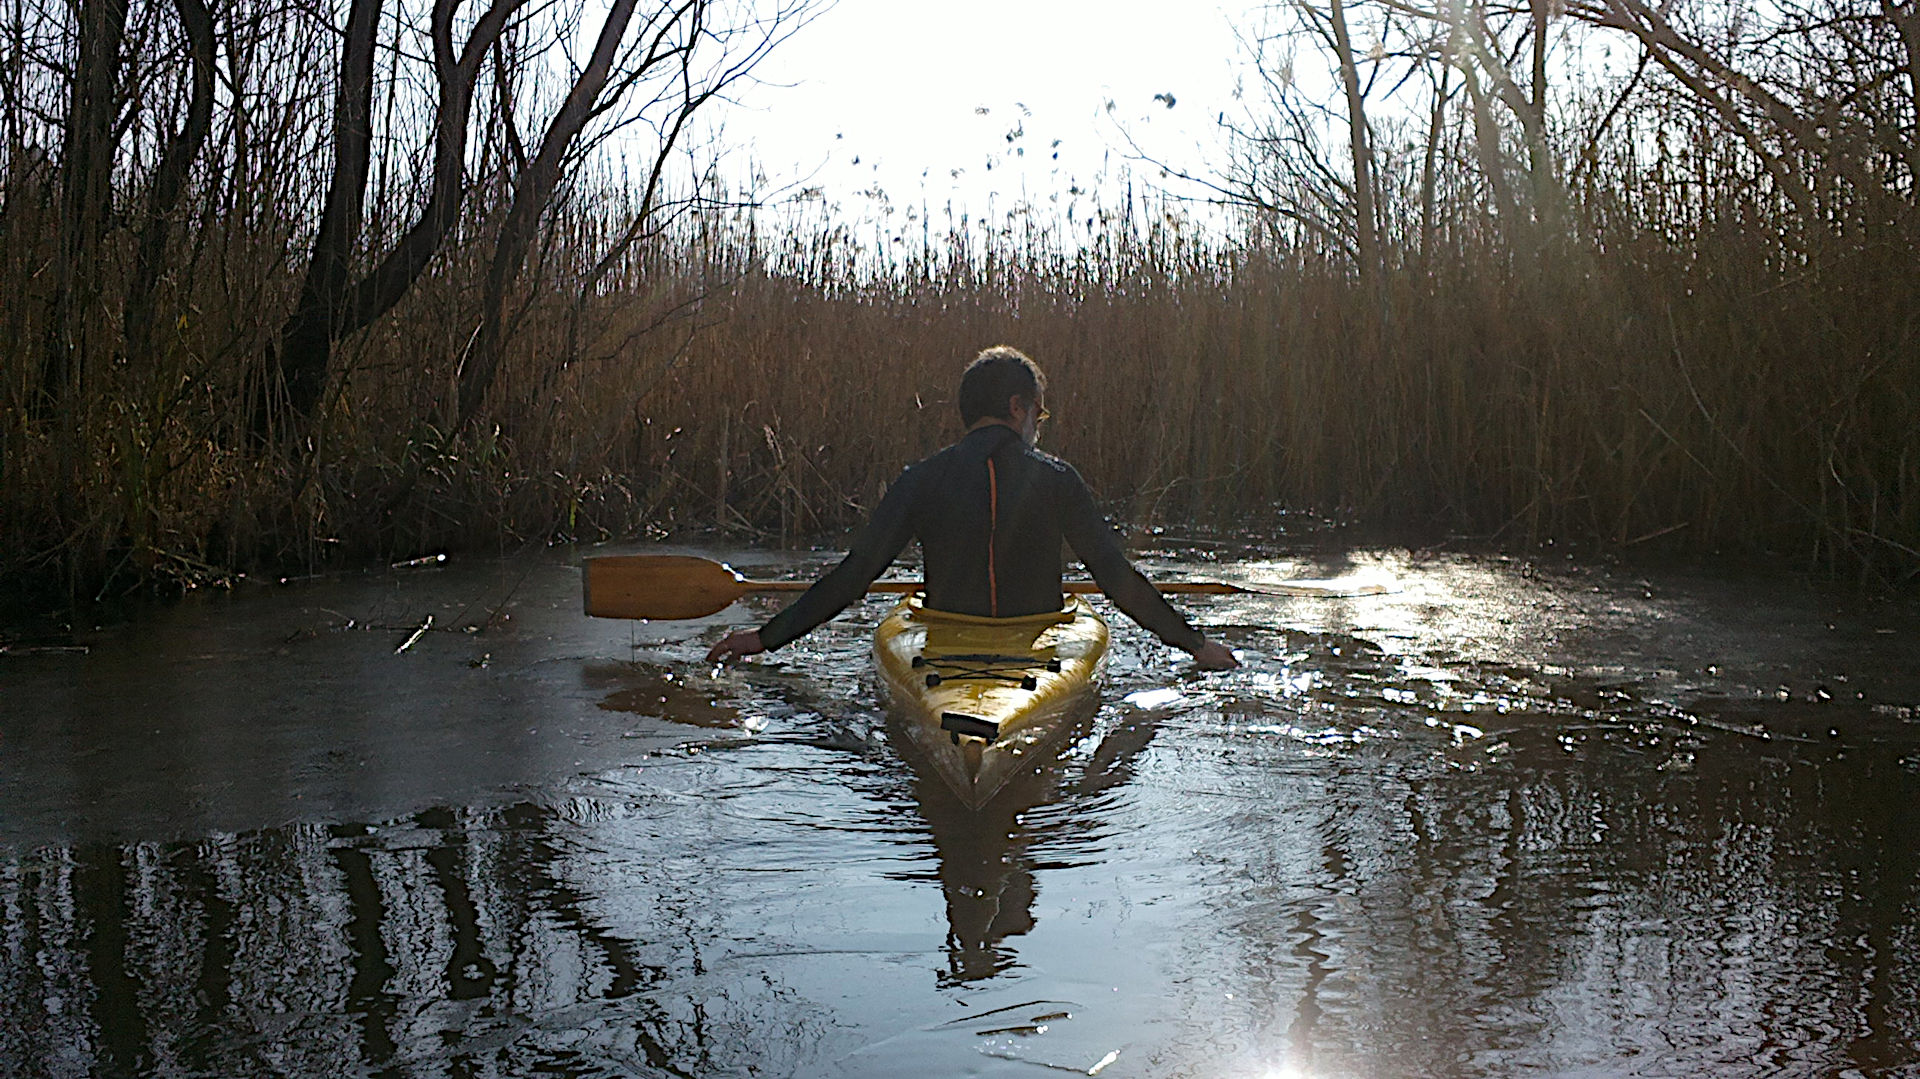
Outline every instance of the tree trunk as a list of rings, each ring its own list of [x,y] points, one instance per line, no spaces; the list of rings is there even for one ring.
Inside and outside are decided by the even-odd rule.
[[[121,56],[128,14],[127,0],[85,0],[79,5],[80,39],[64,133],[58,244],[45,332],[40,402],[53,407],[78,399],[90,347],[87,325],[99,294],[99,247],[111,221],[112,199],[111,179],[116,147],[113,122],[118,110]]]
[[[1352,159],[1354,193],[1355,233],[1360,278],[1364,284],[1375,280],[1381,268],[1377,214],[1373,178],[1373,165],[1363,97],[1355,59],[1345,17],[1344,0],[1329,0],[1331,22],[1349,116],[1349,146]]]
[[[129,357],[150,357],[154,338],[154,299],[165,258],[170,218],[184,194],[188,176],[210,132],[212,114],[215,70],[215,34],[213,21],[205,0],[174,0],[175,9],[187,36],[193,77],[191,96],[183,129],[171,135],[151,181],[142,223],[134,271],[129,280],[125,306],[124,329]]]
[[[440,99],[436,118],[434,174],[428,202],[417,219],[376,267],[356,285],[350,305],[341,321],[342,333],[352,333],[370,324],[399,302],[439,250],[459,215],[468,191],[465,169],[472,101],[481,65],[501,34],[507,20],[525,0],[496,0],[474,27],[458,58],[453,50],[452,27],[459,0],[436,0],[432,26],[436,67],[440,83]]]
[[[1528,141],[1530,174],[1535,212],[1544,224],[1557,227],[1560,217],[1561,198],[1549,146],[1547,126],[1547,43],[1549,27],[1549,0],[1530,0],[1532,39],[1531,97],[1527,102],[1524,125]]]
[[[466,428],[477,414],[497,374],[506,335],[505,315],[508,293],[519,272],[560,177],[564,155],[592,115],[637,4],[635,0],[616,0],[611,4],[593,54],[545,132],[538,151],[518,178],[485,283],[480,328],[460,373],[455,431]]]
[[[404,234],[371,271],[355,283],[349,283],[350,256],[360,242],[361,214],[368,173],[369,142],[357,141],[337,154],[335,179],[300,305],[282,333],[279,355],[291,413],[304,423],[314,419],[327,380],[334,344],[384,315],[403,298],[439,251],[458,218],[469,189],[465,170],[472,102],[480,68],[510,18],[527,0],[495,0],[474,24],[465,44],[456,55],[452,31],[462,0],[434,0],[431,32],[440,93],[435,122],[434,171],[427,204]],[[362,80],[359,103],[337,123],[355,119],[370,129],[372,60],[375,17],[364,27],[363,57],[344,66],[342,91],[354,85],[348,73]],[[342,174],[342,161],[354,167],[353,174]],[[350,49],[357,26],[349,20]],[[345,212],[351,195],[351,218]],[[377,12],[378,0],[367,4]],[[330,235],[329,220],[338,228]]]
[[[372,138],[373,53],[382,0],[353,0],[344,36],[341,71],[334,112],[334,163],[326,200],[297,306],[282,329],[268,388],[281,394],[290,416],[304,421],[315,415],[327,381],[333,342],[337,337],[354,252],[360,240]],[[255,415],[256,432],[270,429],[270,407]]]
[[[1500,148],[1500,128],[1493,115],[1488,93],[1479,83],[1475,66],[1463,66],[1463,87],[1468,97],[1473,117],[1476,154],[1489,188],[1497,217],[1504,225],[1517,228],[1518,209],[1508,181],[1505,156]]]
[[[1443,136],[1445,112],[1449,97],[1448,81],[1451,73],[1451,65],[1443,60],[1436,80],[1434,102],[1430,117],[1422,164],[1420,206],[1420,239],[1419,258],[1423,267],[1430,265],[1435,232],[1435,209],[1439,144]]]
[[[1895,0],[1881,0],[1881,10],[1900,38],[1905,63],[1903,72],[1909,117],[1920,109],[1920,3],[1908,2],[1903,9]],[[1920,133],[1908,127],[1909,134],[1900,151],[1907,165],[1909,192],[1920,189]]]

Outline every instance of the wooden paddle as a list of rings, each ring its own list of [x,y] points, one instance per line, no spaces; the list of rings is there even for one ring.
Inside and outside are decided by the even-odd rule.
[[[717,613],[745,595],[762,592],[799,592],[811,587],[812,581],[763,581],[747,579],[727,565],[701,557],[676,555],[625,555],[587,558],[584,563],[583,594],[585,614],[595,617],[664,620],[697,618]],[[1376,582],[1336,579],[1295,581],[1244,586],[1214,581],[1156,583],[1156,588],[1167,594],[1239,594],[1277,596],[1348,597],[1392,592],[1392,586]],[[912,593],[923,589],[919,581],[877,581],[868,586],[869,592]],[[1062,584],[1066,593],[1097,594],[1098,586],[1092,581],[1067,581]]]

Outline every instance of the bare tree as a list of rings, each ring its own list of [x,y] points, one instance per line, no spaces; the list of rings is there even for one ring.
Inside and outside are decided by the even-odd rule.
[[[360,239],[371,150],[375,42],[382,0],[352,0],[342,40],[342,56],[333,111],[333,170],[297,305],[281,334],[276,369],[292,414],[303,419],[312,416],[324,391],[331,342],[339,336],[355,247]],[[264,410],[255,422],[266,422]]]
[[[664,167],[691,119],[804,21],[812,0],[790,0],[762,18],[725,23],[714,0],[618,0],[607,7],[589,59],[569,76],[566,93],[541,126],[540,140],[530,150],[521,134],[551,83],[552,48],[573,41],[585,4],[558,11],[522,0],[491,0],[456,49],[454,32],[463,0],[434,0],[430,30],[438,95],[434,113],[432,174],[424,204],[410,226],[357,281],[351,269],[364,246],[364,206],[369,180],[378,0],[355,0],[344,35],[334,118],[334,164],[300,297],[280,334],[270,367],[269,386],[278,387],[290,416],[309,423],[322,407],[336,343],[372,323],[399,303],[440,251],[477,185],[491,181],[495,174],[475,167],[468,148],[479,81],[490,74],[494,97],[481,123],[490,131],[489,157],[496,146],[508,193],[484,283],[478,328],[461,360],[454,427],[469,424],[490,389],[514,323],[509,300],[556,190],[593,145],[642,120],[656,129],[656,154],[629,238],[615,248],[629,246],[652,229]],[[516,44],[510,28],[546,18],[553,45],[527,50]],[[255,419],[263,432],[266,410]]]
[[[1386,237],[1403,234],[1393,223],[1403,213],[1418,223],[1411,242],[1425,257],[1438,226],[1440,177],[1449,169],[1469,168],[1478,173],[1500,219],[1516,226],[1552,222],[1545,235],[1557,233],[1565,199],[1551,111],[1555,0],[1530,0],[1518,8],[1471,0],[1296,0],[1272,11],[1284,14],[1287,26],[1278,36],[1257,38],[1250,50],[1263,95],[1252,102],[1249,119],[1227,125],[1241,155],[1214,188],[1264,214],[1312,224],[1316,232],[1339,234],[1365,278],[1390,261]],[[1447,160],[1443,155],[1449,109],[1463,101],[1472,161]],[[1410,132],[1405,144],[1383,149],[1381,115],[1389,128]],[[1318,77],[1337,82],[1340,109],[1323,104]],[[1324,136],[1338,129],[1343,145],[1338,162]],[[1291,195],[1275,198],[1274,182],[1291,189]],[[1389,204],[1392,196],[1418,205]]]
[[[434,121],[435,148],[429,198],[416,219],[388,253],[357,286],[344,324],[348,332],[362,328],[391,309],[405,294],[440,249],[458,217],[470,189],[465,172],[474,92],[488,52],[496,48],[506,24],[528,0],[495,0],[476,23],[458,54],[454,52],[453,23],[459,0],[436,0],[431,28],[440,98]]]
[[[1915,139],[1915,101],[1920,89],[1920,19],[1913,4],[1884,0],[1838,0],[1814,9],[1785,3],[1760,14],[1696,4],[1653,7],[1641,0],[1574,0],[1568,13],[1597,27],[1624,32],[1688,94],[1709,110],[1758,162],[1802,218],[1811,221],[1830,216],[1819,186],[1834,179],[1866,204],[1911,205],[1920,168],[1920,142]]]
[[[155,294],[166,256],[171,218],[185,196],[190,171],[206,143],[212,124],[216,53],[214,20],[205,0],[174,0],[173,6],[187,41],[191,90],[182,127],[169,135],[148,183],[134,269],[128,279],[123,318],[129,355],[146,356],[150,351],[155,317]]]
[[[506,292],[520,271],[537,226],[559,180],[564,156],[600,103],[638,0],[615,0],[609,7],[589,63],[577,75],[565,100],[551,120],[533,158],[520,171],[484,287],[479,334],[461,372],[456,427],[464,428],[473,419],[491,385],[500,360],[505,327]],[[684,4],[666,20],[670,30],[684,12],[702,7],[697,2]],[[656,49],[666,42],[665,31],[654,36]]]
[[[82,0],[77,4],[78,42],[70,85],[60,162],[61,177],[56,254],[46,320],[41,390],[45,404],[52,405],[76,395],[85,378],[85,363],[91,349],[89,321],[101,291],[96,269],[101,245],[109,226],[113,202],[112,175],[117,143],[123,46],[128,18],[127,0]]]
[[[1503,218],[1512,226],[1534,232],[1533,225],[1543,225],[1548,233],[1558,231],[1564,199],[1549,122],[1548,60],[1550,31],[1549,0],[1529,0],[1524,11],[1490,11],[1486,3],[1467,4],[1457,1],[1430,14],[1449,28],[1473,107],[1481,165],[1493,185]],[[1508,117],[1517,129],[1521,149],[1514,168],[1525,179],[1521,194],[1507,184],[1508,158],[1503,147]],[[1515,68],[1522,57],[1526,59],[1526,78],[1516,77]]]
[[[1326,34],[1337,64],[1347,108],[1347,126],[1354,205],[1353,218],[1360,279],[1369,284],[1381,270],[1378,208],[1375,193],[1374,155],[1357,61],[1347,24],[1345,0],[1326,0],[1325,18]],[[1300,9],[1317,23],[1320,11],[1303,3]]]
[[[461,365],[455,428],[464,429],[478,414],[495,381],[515,319],[508,306],[511,294],[568,162],[582,148],[640,123],[654,130],[652,160],[633,221],[578,287],[582,296],[618,261],[624,251],[657,226],[655,216],[665,166],[696,114],[747,75],[768,52],[807,21],[813,9],[812,0],[788,0],[761,17],[729,23],[715,0],[673,0],[643,17],[631,44],[624,41],[637,6],[635,0],[617,0],[609,6],[589,60],[571,79],[569,91],[546,124],[537,149],[516,172],[511,198],[484,285],[479,327]],[[508,146],[518,147],[517,128],[508,116]],[[590,123],[602,122],[598,134],[587,134]]]
[[[1435,43],[1419,34],[1425,28],[1392,5],[1348,0],[1294,0],[1268,9],[1269,29],[1240,31],[1255,85],[1241,94],[1248,103],[1245,116],[1220,119],[1233,149],[1227,167],[1210,177],[1172,168],[1173,175],[1203,184],[1226,202],[1246,209],[1269,230],[1294,229],[1313,242],[1329,244],[1353,264],[1361,281],[1372,282],[1387,263],[1380,135],[1373,111],[1377,97],[1397,94],[1436,55]],[[1331,104],[1323,79],[1333,83],[1335,104]]]
[[[485,61],[510,19],[528,0],[496,0],[480,14],[456,53],[453,30],[463,0],[434,0],[430,30],[438,98],[433,122],[434,142],[433,165],[428,196],[416,219],[374,268],[355,283],[350,276],[355,253],[360,247],[372,146],[373,57],[381,0],[354,0],[343,40],[343,53],[334,118],[334,168],[299,301],[280,333],[272,380],[282,386],[290,413],[309,422],[318,410],[329,376],[334,342],[363,328],[397,304],[433,259],[456,221],[469,190],[466,163],[474,92]],[[263,424],[268,413],[261,411],[255,424]]]
[[[1435,86],[1428,111],[1429,118],[1423,149],[1419,196],[1418,256],[1424,266],[1432,258],[1437,228],[1436,211],[1441,146],[1447,112],[1454,94],[1448,82],[1453,70],[1446,54],[1449,44],[1432,50],[1432,56],[1423,65],[1429,72]]]

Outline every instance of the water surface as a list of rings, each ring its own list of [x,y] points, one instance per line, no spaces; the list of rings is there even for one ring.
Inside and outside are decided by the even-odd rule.
[[[1155,574],[1257,581],[1365,570],[1396,579],[1399,593],[1343,600],[1193,599],[1182,605],[1247,661],[1240,672],[1203,674],[1121,619],[1103,702],[1055,767],[973,814],[894,754],[865,669],[878,599],[783,652],[717,673],[699,661],[708,641],[773,609],[758,599],[702,622],[667,625],[590,621],[578,615],[577,553],[479,561],[202,596],[61,642],[15,640],[0,658],[0,1074],[29,1076],[830,1076],[1091,1074],[1107,1076],[1920,1076],[1920,701],[1914,609],[1842,600],[1810,586],[1385,552],[1329,561],[1251,546],[1183,545],[1146,553]],[[826,559],[731,553],[756,575],[809,574]]]

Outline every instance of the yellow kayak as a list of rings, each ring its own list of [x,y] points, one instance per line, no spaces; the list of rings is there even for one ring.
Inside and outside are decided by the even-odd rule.
[[[901,602],[876,628],[874,645],[877,669],[899,732],[969,807],[981,808],[1016,774],[1044,766],[1094,699],[1094,685],[1106,657],[1110,630],[1085,599],[1076,596],[1059,612],[1000,620],[928,610],[916,596]]]

